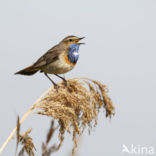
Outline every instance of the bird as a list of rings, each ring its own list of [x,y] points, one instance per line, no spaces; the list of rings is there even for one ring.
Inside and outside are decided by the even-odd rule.
[[[81,44],[85,44],[83,43],[78,42],[86,37],[78,37],[71,35],[66,37],[63,40],[56,45],[50,49],[36,61],[36,62],[29,66],[15,73],[16,74],[26,75],[29,76],[33,75],[39,71],[40,72],[44,73],[45,76],[51,81],[55,88],[59,87],[58,86],[49,76],[48,74],[53,74],[63,80],[65,85],[67,85],[67,82],[65,78],[59,75],[60,74],[64,74],[72,70],[75,66],[79,58],[79,48]]]

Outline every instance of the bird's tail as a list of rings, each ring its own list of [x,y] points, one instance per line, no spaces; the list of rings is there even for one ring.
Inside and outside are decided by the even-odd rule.
[[[35,68],[34,65],[32,65],[28,67],[15,73],[15,74],[28,75],[32,75],[36,73],[39,69]]]

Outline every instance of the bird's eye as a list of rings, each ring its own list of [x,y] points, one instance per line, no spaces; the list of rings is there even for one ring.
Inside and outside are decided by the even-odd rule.
[[[71,42],[74,40],[70,39],[68,40]]]

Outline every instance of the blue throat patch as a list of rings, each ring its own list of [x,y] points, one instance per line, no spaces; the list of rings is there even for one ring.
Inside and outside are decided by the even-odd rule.
[[[71,48],[69,50],[68,57],[70,61],[70,62],[75,63],[78,61],[79,55],[79,51],[78,53],[79,49],[79,46],[81,45],[77,44],[72,44],[68,47]]]

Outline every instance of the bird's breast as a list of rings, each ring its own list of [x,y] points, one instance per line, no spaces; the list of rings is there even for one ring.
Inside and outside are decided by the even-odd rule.
[[[55,61],[50,64],[49,64],[42,69],[43,71],[48,73],[55,74],[63,74],[67,72],[68,72],[73,69],[76,63],[72,63],[69,59],[67,53],[63,52],[65,53],[60,54],[59,58]]]
[[[64,56],[63,56],[65,64],[67,64],[74,67],[77,61],[77,59],[74,59],[76,58],[68,54],[64,54]]]

